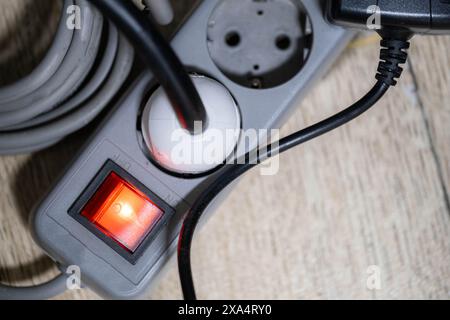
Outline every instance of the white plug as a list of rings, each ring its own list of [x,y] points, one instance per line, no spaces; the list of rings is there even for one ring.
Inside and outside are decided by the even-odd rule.
[[[211,171],[223,164],[228,158],[232,157],[240,137],[241,117],[238,106],[227,88],[215,80],[204,76],[191,76],[195,86],[198,91],[206,110],[208,118],[208,123],[196,123],[196,131],[194,135],[182,128],[166,94],[162,88],[157,89],[150,98],[144,110],[142,117],[142,132],[146,146],[153,160],[164,169],[179,175],[200,175]]]

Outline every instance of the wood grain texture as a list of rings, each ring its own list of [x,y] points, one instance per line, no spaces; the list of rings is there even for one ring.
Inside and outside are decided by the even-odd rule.
[[[410,62],[400,83],[369,113],[345,127],[281,156],[279,175],[264,177],[256,170],[247,175],[196,238],[193,255],[194,269],[200,298],[285,299],[401,299],[450,299],[450,210],[449,206],[450,170],[450,37],[427,38],[418,37],[413,40]],[[27,230],[27,217],[33,206],[49,187],[84,139],[76,135],[60,145],[33,156],[0,157],[0,281],[21,284],[37,283],[49,278],[56,272],[49,261],[32,241]],[[328,75],[317,84],[282,131],[287,134],[330,115],[355,101],[371,87],[378,60],[378,42],[364,41],[347,49]],[[174,263],[148,298],[158,299],[181,298],[176,269]],[[28,0],[14,1],[0,0],[1,40],[6,17],[12,22]],[[381,289],[372,291],[367,288],[368,267],[376,265],[381,273]],[[88,290],[65,293],[60,299],[94,299],[99,298]],[[2,73],[0,79],[7,79],[9,75]]]

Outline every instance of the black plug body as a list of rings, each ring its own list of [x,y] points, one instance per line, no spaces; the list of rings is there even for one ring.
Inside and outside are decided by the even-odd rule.
[[[342,26],[362,28],[376,30],[382,34],[384,29],[390,32],[394,30],[412,34],[450,34],[450,0],[328,0],[328,17],[331,22]]]

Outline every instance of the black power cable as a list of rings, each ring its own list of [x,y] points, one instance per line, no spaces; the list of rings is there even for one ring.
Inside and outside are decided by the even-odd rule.
[[[113,21],[122,32],[133,44],[136,50],[143,60],[154,74],[155,77],[164,89],[177,115],[182,127],[194,134],[194,125],[197,121],[201,122],[205,125],[207,121],[207,114],[201,99],[191,79],[177,56],[165,39],[158,31],[155,25],[141,12],[135,6],[131,1],[117,0],[89,0],[108,18]]]
[[[179,274],[183,293],[185,300],[196,300],[196,295],[192,272],[190,255],[193,237],[197,226],[203,214],[208,206],[220,192],[232,182],[262,161],[293,148],[344,125],[356,118],[371,108],[383,97],[390,87],[396,85],[395,79],[400,77],[403,70],[399,65],[405,63],[407,59],[407,50],[409,46],[409,41],[403,39],[382,39],[381,60],[376,77],[378,81],[372,89],[360,100],[353,105],[341,112],[325,120],[291,135],[257,153],[256,159],[251,159],[252,152],[245,155],[245,164],[228,165],[221,174],[217,176],[207,190],[203,191],[185,217],[179,239],[178,252],[178,262]]]

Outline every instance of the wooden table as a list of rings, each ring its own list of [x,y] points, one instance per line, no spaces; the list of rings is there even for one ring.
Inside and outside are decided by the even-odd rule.
[[[280,173],[272,177],[262,177],[257,170],[247,175],[195,240],[193,255],[194,271],[200,298],[285,299],[399,299],[450,299],[450,37],[416,37],[413,42],[408,65],[401,81],[371,112],[343,128],[281,156]],[[21,284],[40,283],[56,273],[54,267],[32,240],[27,229],[27,221],[33,206],[45,193],[80,145],[81,136],[76,136],[55,147],[37,154],[0,158],[0,281]],[[287,134],[332,114],[355,101],[372,86],[380,49],[376,37],[365,35],[350,45],[332,69],[309,94],[282,131]],[[55,23],[41,21],[54,21],[58,14],[53,0],[0,0],[0,81],[4,83],[28,72],[45,50],[51,38]],[[175,263],[148,297],[153,299],[181,298]],[[64,293],[61,299],[94,299],[99,297],[87,290]],[[29,40],[34,46],[25,46]]]

